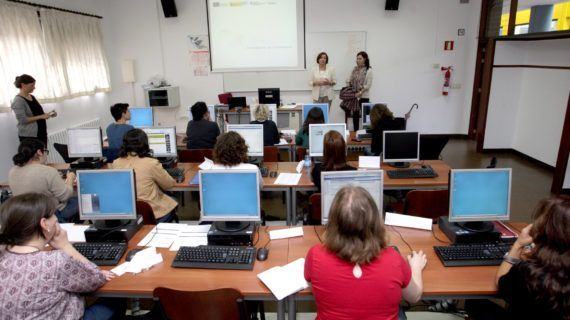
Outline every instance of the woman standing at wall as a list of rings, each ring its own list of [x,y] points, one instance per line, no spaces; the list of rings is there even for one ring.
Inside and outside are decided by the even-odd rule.
[[[353,89],[358,100],[357,108],[351,110],[345,111],[345,122],[347,122],[348,117],[352,117],[354,131],[358,131],[359,126],[361,107],[362,103],[369,102],[369,91],[371,87],[373,79],[373,75],[370,64],[370,62],[367,52],[362,51],[357,54],[356,65],[347,81],[347,85]]]
[[[312,98],[314,103],[326,103],[330,105],[333,99],[333,88],[336,83],[335,71],[333,67],[328,66],[329,59],[326,52],[322,52],[318,54],[316,61],[318,65],[314,67],[311,72],[311,77],[309,83],[312,88]]]

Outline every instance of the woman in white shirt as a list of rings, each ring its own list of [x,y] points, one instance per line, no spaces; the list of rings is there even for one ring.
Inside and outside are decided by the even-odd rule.
[[[357,111],[353,109],[350,115],[347,111],[345,118],[345,122],[349,117],[353,117],[353,123],[354,131],[358,131],[359,126],[361,107],[362,103],[366,103],[370,101],[369,91],[372,85],[373,75],[370,64],[370,61],[366,52],[362,51],[357,54],[356,65],[347,81],[347,85],[355,90],[356,96],[359,100]]]
[[[311,73],[311,77],[309,83],[312,88],[312,96],[313,102],[318,103],[326,103],[330,105],[332,101],[333,97],[333,87],[336,83],[336,80],[334,68],[327,66],[329,60],[328,55],[324,52],[320,52],[317,57],[317,61],[318,65],[313,68]]]

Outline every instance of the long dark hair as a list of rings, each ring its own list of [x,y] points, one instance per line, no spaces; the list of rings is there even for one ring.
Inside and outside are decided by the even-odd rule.
[[[149,146],[147,134],[143,130],[139,129],[132,129],[127,132],[124,136],[122,145],[120,150],[119,157],[126,157],[130,154],[135,153],[139,158],[150,157],[151,153]]]
[[[365,61],[365,65],[367,69],[371,68],[370,61],[368,55],[365,51],[362,51],[358,53],[357,56],[359,56],[359,55],[363,57]]]
[[[41,141],[37,139],[33,138],[23,139],[18,148],[18,153],[13,156],[13,161],[14,165],[22,167],[23,166],[36,156],[38,150],[45,151],[45,144]]]
[[[333,130],[326,133],[324,137],[323,146],[323,163],[325,171],[334,171],[339,170],[347,166],[346,155],[346,145],[343,136],[338,132]]]
[[[554,311],[559,311],[565,315],[563,319],[570,319],[570,287],[567,282],[570,271],[570,196],[560,196],[543,199],[538,205],[534,215],[534,222],[530,232],[535,247],[525,256],[527,263],[520,264],[522,273],[526,280],[526,284],[533,297],[540,303]]]
[[[307,114],[306,118],[304,121],[302,128],[303,132],[308,134],[309,130],[309,125],[312,124],[321,124],[325,122],[324,114],[322,110],[321,109],[317,107],[312,107]]]
[[[11,246],[24,244],[37,235],[44,237],[40,223],[42,218],[49,218],[54,215],[56,208],[56,204],[54,200],[46,195],[38,193],[26,193],[11,198],[0,207],[0,244]]]

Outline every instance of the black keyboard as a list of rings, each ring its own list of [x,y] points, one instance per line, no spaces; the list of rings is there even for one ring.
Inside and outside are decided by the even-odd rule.
[[[206,246],[204,245],[196,247],[180,247],[171,267],[191,268],[218,269],[252,270],[255,259],[256,247],[236,246]]]
[[[85,243],[74,243],[73,245],[75,249],[89,260],[99,266],[112,266],[117,265],[119,261],[125,252],[127,248],[127,243],[105,242],[87,242]]]
[[[173,178],[179,183],[183,182],[185,177],[184,174],[184,170],[181,168],[177,168],[167,168],[165,169],[172,178]]]
[[[436,172],[430,166],[425,168],[402,169],[394,170],[387,170],[387,173],[390,179],[399,179],[422,178],[433,178],[438,176]]]
[[[259,167],[260,172],[262,177],[268,177],[269,173],[269,169],[266,167]]]
[[[496,265],[500,265],[503,260],[504,255],[510,250],[512,244],[504,243],[483,243],[481,244],[460,244],[448,246],[434,246],[434,250],[444,265],[445,266],[475,266]]]

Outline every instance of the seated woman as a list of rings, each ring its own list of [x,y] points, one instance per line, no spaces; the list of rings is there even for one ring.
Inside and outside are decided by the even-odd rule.
[[[216,139],[220,135],[220,130],[217,123],[210,121],[210,114],[208,111],[207,105],[203,102],[197,102],[191,107],[191,111],[193,120],[188,123],[186,131],[187,139],[187,149],[212,149],[215,143]]]
[[[62,179],[58,171],[54,168],[46,165],[48,155],[48,151],[43,142],[37,139],[29,138],[22,141],[18,149],[18,153],[13,156],[13,162],[15,166],[9,171],[9,185],[14,195],[18,195],[31,192],[42,193],[54,199],[57,203],[55,215],[60,222],[73,222],[78,220],[78,200],[74,193],[73,185],[75,180],[75,174],[69,171],[65,180]]]
[[[273,146],[279,143],[280,139],[279,132],[277,126],[274,121],[270,120],[270,114],[269,110],[267,106],[261,103],[255,110],[255,121],[249,122],[252,124],[262,124],[263,126],[264,146]]]
[[[59,226],[55,213],[55,204],[52,198],[39,193],[28,193],[13,197],[0,207],[0,271],[2,278],[0,285],[0,313],[3,318],[26,319],[111,319],[124,313],[120,300],[101,299],[86,309],[81,294],[94,291],[114,277],[109,271],[101,270],[78,252],[68,240],[66,231]],[[51,249],[45,249],[48,243]]]
[[[570,271],[570,196],[545,198],[539,203],[534,216],[534,223],[524,228],[497,271],[496,280],[500,296],[508,303],[510,316],[514,319],[570,319],[570,307],[568,278]],[[507,318],[501,315],[498,319]]]
[[[307,114],[307,116],[304,122],[302,127],[297,134],[295,140],[296,145],[305,148],[309,148],[309,124],[321,124],[325,122],[324,115],[320,108],[312,108]]]
[[[248,153],[248,147],[243,138],[237,132],[229,131],[219,136],[214,147],[213,152],[214,164],[212,169],[252,169],[259,170],[258,166],[250,163],[244,163],[248,161],[247,151]],[[264,184],[261,175],[259,175],[260,181],[260,187]]]
[[[305,279],[312,284],[312,289],[316,302],[318,319],[398,319],[400,301],[402,297],[408,302],[413,303],[419,300],[423,291],[422,271],[427,262],[425,254],[421,251],[418,253],[414,252],[405,259],[395,250],[387,245],[387,236],[381,217],[374,201],[367,191],[360,187],[348,186],[339,190],[333,200],[329,213],[329,221],[327,225],[323,244],[314,245],[307,254],[304,271]]]
[[[376,156],[381,155],[383,148],[383,132],[386,130],[405,130],[401,126],[395,119],[392,112],[388,109],[387,105],[383,104],[375,104],[370,112],[370,118],[372,133],[371,149],[371,153]]]
[[[357,170],[348,164],[346,158],[346,145],[343,136],[336,131],[330,131],[325,134],[323,144],[323,163],[315,163],[311,173],[313,182],[318,189],[318,192],[321,192],[321,171],[338,171]]]
[[[111,165],[111,169],[134,169],[136,181],[137,200],[141,200],[147,202],[153,210],[157,222],[179,222],[175,210],[178,204],[174,199],[164,193],[163,191],[173,187],[176,182],[168,173],[157,159],[151,157],[150,152],[147,135],[142,129],[133,129],[125,134],[119,157]]]

